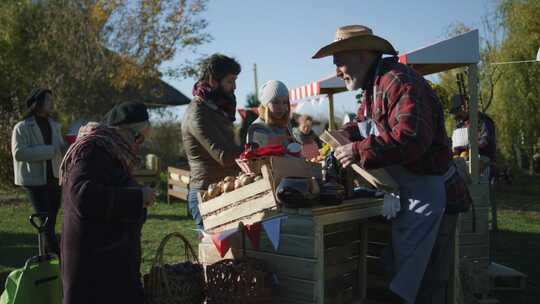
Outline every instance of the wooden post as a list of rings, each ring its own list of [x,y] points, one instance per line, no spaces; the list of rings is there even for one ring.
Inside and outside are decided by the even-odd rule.
[[[329,129],[330,131],[335,130],[335,126],[334,105],[333,94],[328,94],[329,110]]]
[[[253,65],[254,79],[254,93],[257,100],[258,100],[259,97],[258,92],[258,83],[257,72],[257,68],[256,64]]]
[[[368,225],[366,221],[359,225],[361,241],[360,243],[361,247],[359,251],[358,279],[358,298],[363,302],[365,301],[367,294],[367,262],[366,255],[367,257],[368,237],[368,233],[367,231]]]
[[[325,300],[325,283],[324,278],[325,262],[325,254],[324,247],[325,249],[324,238],[324,225],[316,222],[314,227],[315,233],[316,245],[315,249],[317,253],[316,270],[316,286],[314,302],[316,304],[323,304]]]
[[[449,291],[447,301],[451,304],[459,304],[463,303],[463,299],[461,282],[460,275],[460,255],[459,244],[460,224],[459,213],[456,220],[456,226],[454,231],[452,234],[453,238],[452,245],[452,252],[450,272],[450,279],[448,289]]]
[[[479,167],[478,144],[478,89],[477,85],[478,73],[478,69],[476,64],[471,64],[468,68],[468,85],[470,94],[469,115],[469,123],[468,134],[470,146],[469,156],[470,158],[470,171],[473,184],[478,184],[479,180]]]

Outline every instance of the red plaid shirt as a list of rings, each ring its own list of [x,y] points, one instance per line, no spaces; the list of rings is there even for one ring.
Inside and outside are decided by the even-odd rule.
[[[443,174],[447,171],[451,158],[451,145],[445,129],[443,109],[440,101],[428,82],[414,70],[397,62],[396,57],[381,59],[374,78],[364,92],[357,115],[357,121],[362,121],[371,117],[377,126],[379,136],[371,135],[366,138],[360,137],[356,121],[343,127],[349,132],[354,143],[355,150],[358,154],[361,166],[367,169],[374,169],[396,164],[400,164],[412,172],[419,174]],[[373,101],[373,83],[376,88],[375,101]]]

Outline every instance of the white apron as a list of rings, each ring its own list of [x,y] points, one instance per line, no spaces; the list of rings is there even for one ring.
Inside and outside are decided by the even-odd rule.
[[[392,280],[390,284],[390,290],[404,299],[408,303],[414,303],[417,295],[435,243],[438,235],[440,225],[446,209],[446,198],[445,181],[455,174],[455,169],[452,165],[444,176],[428,175],[416,175],[399,165],[384,167],[398,184],[401,209],[397,214],[396,218],[392,219],[392,236],[391,243],[385,253],[385,262],[392,275]],[[370,135],[378,136],[379,132],[372,118],[357,124],[364,139]]]

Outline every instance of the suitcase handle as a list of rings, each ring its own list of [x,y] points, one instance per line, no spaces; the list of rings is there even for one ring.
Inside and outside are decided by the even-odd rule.
[[[32,214],[29,218],[30,223],[37,229],[39,233],[43,232],[48,222],[49,218],[47,213],[34,213],[36,214]],[[37,221],[39,218],[39,222]]]

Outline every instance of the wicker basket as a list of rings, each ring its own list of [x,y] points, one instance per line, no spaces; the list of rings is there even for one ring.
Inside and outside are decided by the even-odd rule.
[[[251,258],[243,258],[238,260],[226,259],[208,266],[206,271],[207,279],[207,304],[261,304],[272,303],[272,277],[271,273],[267,271],[264,261]]]
[[[181,233],[170,233],[161,242],[156,253],[150,272],[143,277],[145,293],[145,304],[164,304],[203,303],[205,296],[205,291],[204,270],[188,240]],[[173,265],[164,264],[163,259],[165,244],[173,238],[179,238],[184,244],[184,257],[186,262]],[[191,271],[189,273],[176,271],[181,266],[190,266]],[[191,261],[196,262],[191,265]]]

